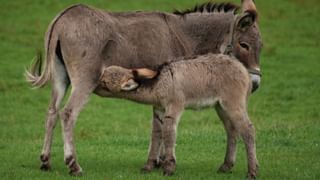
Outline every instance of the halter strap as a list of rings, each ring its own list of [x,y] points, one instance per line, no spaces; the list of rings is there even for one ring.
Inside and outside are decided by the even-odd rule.
[[[233,50],[234,46],[233,48],[234,35],[234,31],[237,18],[240,15],[235,15],[233,23],[231,23],[229,32],[230,34],[229,33],[229,38],[228,43],[225,49],[223,54],[228,55],[232,55]]]
[[[261,77],[262,77],[262,75],[260,71],[253,69],[247,69],[247,71],[251,74],[257,75]]]
[[[237,23],[237,19],[239,15],[235,15],[233,23],[230,25],[229,36],[228,44],[227,45],[225,49],[223,54],[231,56],[235,56],[233,54],[233,49],[234,49],[233,45],[234,37],[235,24]],[[251,74],[257,75],[261,77],[262,77],[262,75],[260,71],[253,69],[247,69],[247,71]]]

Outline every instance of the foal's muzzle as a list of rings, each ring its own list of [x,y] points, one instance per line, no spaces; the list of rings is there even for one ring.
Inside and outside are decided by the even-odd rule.
[[[259,88],[261,80],[261,75],[262,77],[260,70],[258,69],[250,69],[248,70],[251,78],[252,84],[252,88],[251,92],[253,93],[254,92]]]

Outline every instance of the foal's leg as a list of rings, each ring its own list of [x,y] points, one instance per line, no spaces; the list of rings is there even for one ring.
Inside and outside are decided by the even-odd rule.
[[[244,118],[246,119],[246,123],[244,125],[243,123],[243,128],[240,129],[240,134],[245,144],[247,154],[248,168],[248,178],[251,179],[255,179],[258,174],[259,163],[258,162],[256,155],[255,135],[255,130],[254,126],[251,121],[250,121],[248,116],[247,113],[245,113]]]
[[[60,115],[63,129],[64,147],[64,159],[66,164],[69,168],[71,176],[72,175],[73,175],[77,176],[82,174],[82,170],[79,164],[77,163],[76,158],[76,153],[73,141],[73,129],[78,116],[82,108],[88,100],[89,96],[93,90],[94,90],[95,86],[94,84],[84,83],[87,81],[81,82],[81,86],[76,85],[72,84],[73,86],[70,97],[69,98],[67,103],[62,111]]]
[[[159,167],[161,159],[159,159],[160,150],[162,142],[162,132],[163,120],[164,110],[158,109],[154,107],[153,110],[152,130],[152,135],[150,144],[149,148],[149,152],[148,159],[145,165],[142,169],[143,172],[149,172],[155,168]]]
[[[237,139],[238,133],[232,125],[227,115],[224,111],[220,106],[217,106],[216,109],[217,112],[224,125],[225,130],[227,134],[227,145],[226,152],[224,160],[224,162],[220,167],[218,170],[218,172],[223,172],[221,173],[230,172],[234,165],[236,158],[236,149]]]
[[[176,142],[176,137],[177,125],[181,114],[183,110],[183,106],[179,105],[170,105],[170,106],[166,108],[166,110],[165,115],[163,119],[163,123],[162,134],[165,151],[165,160],[163,165],[164,175],[169,176],[173,175],[175,171],[176,167],[175,146]]]
[[[64,67],[59,59],[58,58],[55,62],[55,67],[53,72],[52,91],[51,99],[48,110],[47,114],[47,118],[45,126],[46,131],[45,134],[44,142],[40,158],[41,162],[40,170],[48,170],[51,168],[50,163],[50,155],[54,128],[56,124],[58,113],[59,107],[64,96],[69,85],[69,80],[68,78]]]
[[[255,135],[255,129],[249,118],[247,114],[246,106],[244,104],[240,107],[234,107],[230,106],[225,106],[224,110],[229,118],[231,123],[231,124],[240,135],[244,141],[246,149],[248,166],[248,177],[249,179],[253,179],[257,176],[258,170],[258,162],[256,156]]]

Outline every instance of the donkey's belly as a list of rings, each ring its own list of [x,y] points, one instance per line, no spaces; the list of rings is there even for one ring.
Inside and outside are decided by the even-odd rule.
[[[213,107],[217,104],[218,100],[218,98],[202,98],[204,99],[199,99],[188,101],[186,105],[186,109],[189,109],[198,110],[206,108]]]

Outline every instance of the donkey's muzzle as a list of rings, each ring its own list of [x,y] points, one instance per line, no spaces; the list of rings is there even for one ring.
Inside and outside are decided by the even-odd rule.
[[[253,93],[254,92],[259,88],[261,80],[261,75],[260,71],[256,70],[249,70],[249,73],[251,78],[252,84],[252,88],[251,92]]]

